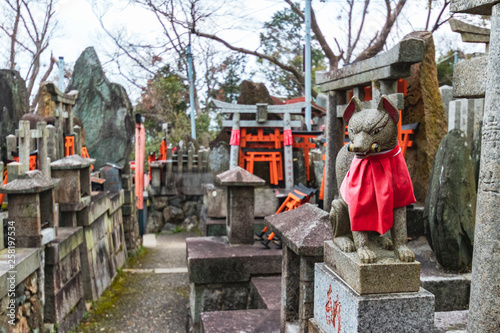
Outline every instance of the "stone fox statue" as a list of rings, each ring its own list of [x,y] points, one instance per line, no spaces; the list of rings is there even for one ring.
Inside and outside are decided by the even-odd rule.
[[[399,118],[399,112],[386,97],[382,96],[376,109],[363,109],[360,100],[356,97],[352,98],[344,113],[344,120],[348,127],[348,134],[351,142],[340,150],[337,156],[336,167],[337,182],[340,186],[340,198],[332,201],[330,219],[332,225],[334,242],[344,252],[356,251],[362,263],[372,263],[376,261],[376,254],[368,248],[369,241],[375,241],[383,248],[389,250],[394,249],[395,257],[404,262],[411,262],[415,260],[413,252],[407,247],[406,206],[415,202],[412,184],[404,158],[401,153],[397,137],[397,125]],[[383,236],[390,229],[392,241]]]

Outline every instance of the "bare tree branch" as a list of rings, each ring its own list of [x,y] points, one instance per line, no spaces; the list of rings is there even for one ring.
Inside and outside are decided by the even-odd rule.
[[[456,13],[451,13],[451,15],[447,18],[442,21],[440,21],[443,14],[445,10],[448,6],[450,4],[450,0],[444,0],[443,6],[439,14],[431,31],[431,33],[432,33],[439,29],[439,27],[449,21],[455,14]]]
[[[362,18],[358,32],[356,37],[352,44],[352,47],[349,48],[346,57],[345,61],[348,63],[350,62],[350,59],[360,39],[363,29],[365,21],[366,16],[368,12],[368,7],[370,3],[370,0],[365,0],[364,7],[362,13]]]
[[[398,0],[398,1],[393,11],[391,8],[390,0],[385,0],[387,12],[386,21],[383,27],[379,32],[378,37],[374,40],[373,44],[364,50],[354,61],[355,62],[367,59],[374,56],[382,50],[386,42],[388,36],[393,26],[401,11],[406,3],[406,0]]]
[[[311,28],[323,51],[325,55],[329,62],[330,71],[331,70],[338,68],[338,63],[342,57],[342,50],[340,55],[335,55],[324,37],[320,28],[317,22],[315,14],[313,9],[311,7]],[[286,3],[289,4],[292,10],[303,19],[305,19],[304,14],[291,0],[285,0]]]
[[[55,64],[57,63],[57,59],[54,57],[52,53],[51,54],[50,59],[50,63],[45,73],[42,77],[40,81],[42,83],[46,81],[49,77],[53,69]],[[31,109],[32,110],[36,109],[37,104],[38,105],[41,92],[40,86],[39,88],[31,104],[30,110]]]
[[[305,85],[304,76],[294,66],[288,65],[281,62],[275,57],[271,56],[255,51],[250,50],[243,48],[234,46],[226,41],[214,35],[208,34],[198,31],[193,31],[197,36],[207,38],[218,42],[230,49],[237,52],[252,55],[257,57],[261,59],[264,59],[270,62],[284,70],[290,72],[301,86],[303,90]],[[313,96],[316,97],[317,93],[313,90],[312,91]]]

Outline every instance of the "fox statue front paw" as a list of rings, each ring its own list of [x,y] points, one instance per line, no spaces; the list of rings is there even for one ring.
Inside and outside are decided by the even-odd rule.
[[[357,250],[357,252],[358,256],[362,263],[374,263],[376,260],[376,254],[365,246],[362,247]]]
[[[353,252],[355,251],[355,247],[352,239],[346,236],[338,236],[340,237],[335,237],[333,241],[339,247],[341,251],[346,252]]]
[[[396,255],[399,260],[403,262],[414,262],[415,260],[415,255],[406,245],[403,245],[396,247],[395,252]]]
[[[384,236],[380,236],[378,237],[377,237],[376,241],[379,247],[386,250],[393,250],[393,242],[388,238]]]

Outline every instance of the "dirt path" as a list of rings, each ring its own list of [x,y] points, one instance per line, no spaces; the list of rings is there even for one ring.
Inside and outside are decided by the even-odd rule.
[[[130,262],[129,266],[119,273],[113,284],[93,306],[75,332],[155,332],[182,333],[186,332],[186,328],[188,312],[189,289],[186,259],[185,239],[196,235],[187,233],[167,234],[161,233],[155,239],[154,235],[146,235],[144,239],[144,249],[138,257]]]

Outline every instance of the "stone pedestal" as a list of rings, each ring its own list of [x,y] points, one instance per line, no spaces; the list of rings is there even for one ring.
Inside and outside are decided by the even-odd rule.
[[[315,304],[314,317],[309,326],[310,332],[344,332],[348,333],[361,332],[379,333],[396,332],[418,332],[427,333],[433,331],[434,323],[434,295],[421,288],[418,292],[402,293],[389,293],[366,295],[360,295],[351,288],[336,274],[324,264],[316,264],[315,277],[314,304]]]
[[[410,263],[402,262],[394,258],[394,252],[370,246],[370,249],[376,253],[377,257],[377,261],[372,264],[362,264],[359,258],[357,252],[343,252],[331,241],[326,241],[324,254],[325,258],[325,264],[338,274],[345,282],[359,294],[391,293],[410,292],[417,292],[420,287],[420,263],[415,261]]]
[[[232,246],[226,237],[195,237],[186,240],[190,289],[190,309],[194,332],[201,332],[201,314],[205,312],[228,310],[244,310],[248,308],[248,304],[251,278],[258,276],[266,276],[280,274],[282,265],[282,251],[278,249],[266,250],[259,244]]]

